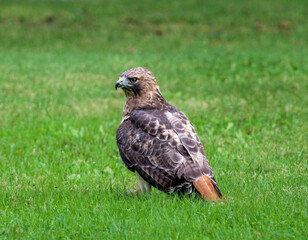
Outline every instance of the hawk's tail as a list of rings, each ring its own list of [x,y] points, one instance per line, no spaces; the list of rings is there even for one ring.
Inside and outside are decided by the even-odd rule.
[[[221,202],[222,198],[222,194],[214,178],[212,179],[208,176],[204,174],[197,180],[197,181],[193,183],[194,186],[201,195],[208,200],[215,201],[220,200]]]

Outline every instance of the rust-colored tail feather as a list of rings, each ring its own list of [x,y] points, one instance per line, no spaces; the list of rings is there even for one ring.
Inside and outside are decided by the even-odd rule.
[[[203,197],[208,200],[215,201],[220,200],[221,202],[221,193],[217,185],[215,186],[210,178],[210,177],[207,176],[203,174],[197,181],[193,183],[194,186]],[[218,189],[218,193],[217,191],[216,189]]]

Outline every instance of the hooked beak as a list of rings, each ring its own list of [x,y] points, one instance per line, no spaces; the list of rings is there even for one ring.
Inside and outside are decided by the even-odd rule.
[[[116,91],[119,86],[120,88],[120,82],[118,80],[115,85],[115,89]]]
[[[117,90],[117,88],[124,88],[128,86],[129,84],[129,82],[127,78],[125,77],[120,77],[118,81],[117,81],[115,85],[115,89]]]

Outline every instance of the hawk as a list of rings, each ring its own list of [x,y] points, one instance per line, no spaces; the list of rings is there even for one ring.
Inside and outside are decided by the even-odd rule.
[[[199,193],[205,198],[212,201],[221,200],[222,194],[215,180],[210,166],[205,154],[204,149],[198,137],[192,124],[185,114],[167,102],[162,95],[153,73],[146,68],[142,67],[138,67],[126,71],[120,75],[119,80],[115,83],[115,88],[121,88],[124,92],[126,96],[126,102],[123,109],[122,121],[117,131],[116,139],[120,155],[126,167],[133,172],[137,172],[138,182],[138,188],[133,192],[150,192],[152,186],[166,193],[178,192],[179,193],[188,194],[195,192]]]

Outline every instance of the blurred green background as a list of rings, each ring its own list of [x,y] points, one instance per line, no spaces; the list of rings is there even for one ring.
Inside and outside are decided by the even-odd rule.
[[[215,1],[64,1],[1,1],[0,3],[0,238],[29,238],[152,239],[305,239],[307,235],[307,169],[308,39],[308,1],[264,1],[219,0]],[[115,134],[120,121],[125,98],[122,92],[113,89],[120,73],[137,66],[145,66],[154,72],[165,99],[188,115],[203,143],[217,182],[228,202],[222,205],[205,202],[197,198],[180,198],[155,191],[149,196],[131,197],[124,194],[126,190],[136,187],[136,177],[124,167],[116,147]]]

